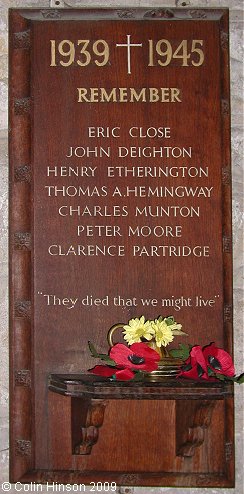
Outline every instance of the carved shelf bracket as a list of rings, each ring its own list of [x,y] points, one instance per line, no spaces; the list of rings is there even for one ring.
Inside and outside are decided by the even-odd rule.
[[[98,442],[99,428],[103,425],[106,406],[110,400],[136,400],[140,399],[149,400],[175,400],[175,425],[176,435],[175,444],[176,456],[190,457],[194,456],[195,449],[204,443],[206,429],[210,426],[214,407],[218,400],[225,400],[233,396],[233,384],[222,382],[191,382],[187,380],[174,379],[165,380],[161,383],[149,381],[125,382],[109,382],[104,378],[86,374],[50,374],[48,381],[48,390],[71,398],[71,423],[72,455],[87,455],[91,454],[93,446]],[[133,485],[134,474],[128,474],[120,480],[121,485]],[[226,457],[231,458],[231,446],[227,442],[226,449]],[[135,477],[135,485],[140,485],[141,477]]]
[[[72,452],[76,455],[86,455],[91,454],[92,448],[98,440],[99,434],[99,428],[103,425],[105,409],[108,403],[108,400],[94,399],[89,399],[71,398],[71,410],[72,432]]]
[[[195,449],[203,444],[205,437],[205,432],[211,423],[212,413],[216,403],[214,400],[205,400],[200,403],[195,400],[186,401],[184,400],[180,400],[176,402],[176,456],[190,457],[194,456]]]

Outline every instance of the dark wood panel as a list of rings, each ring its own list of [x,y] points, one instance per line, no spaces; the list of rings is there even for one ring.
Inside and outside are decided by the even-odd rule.
[[[204,345],[212,341],[232,352],[231,199],[230,145],[229,130],[228,12],[224,9],[145,9],[12,10],[10,14],[10,131],[11,200],[10,227],[11,285],[11,451],[12,480],[56,478],[76,481],[80,477],[66,472],[82,469],[86,480],[89,469],[102,480],[101,470],[126,485],[230,485],[233,477],[233,422],[232,399],[224,387],[209,388],[208,393],[217,400],[203,442],[192,460],[175,457],[175,394],[162,386],[156,400],[133,402],[122,408],[111,400],[95,447],[98,454],[85,459],[77,458],[71,452],[70,426],[71,406],[69,398],[48,393],[48,374],[80,373],[93,365],[86,345],[89,338],[103,351],[107,351],[106,333],[114,323],[143,315],[147,318],[173,314],[189,335],[188,342]],[[114,467],[102,457],[105,446],[119,442],[118,419],[122,428],[131,432],[123,436],[126,461],[118,454],[115,470],[123,473],[108,474]],[[158,417],[162,417],[169,431],[166,443],[171,451],[167,465],[160,464],[161,426]],[[72,244],[87,253],[90,244],[106,250],[106,255],[65,255]],[[113,92],[114,97],[126,100],[124,87],[133,101],[90,102],[102,93],[100,87]],[[72,40],[61,49],[75,48],[74,63],[64,66],[65,54],[58,54],[60,40]],[[157,129],[154,137],[138,137],[138,130],[166,128],[170,128],[170,138],[164,138]],[[147,474],[135,473],[138,450],[144,449],[142,465]],[[163,155],[151,157],[137,150],[163,147]],[[115,46],[128,40],[138,45],[131,49],[131,67],[126,48]],[[77,168],[79,175],[61,176],[61,166]],[[103,59],[102,48],[109,46],[109,62],[100,67],[96,62]],[[221,438],[215,459],[211,453],[217,429]],[[190,383],[184,391],[193,401],[198,396]],[[85,47],[79,56],[76,40],[92,40]],[[193,246],[206,246],[205,255],[195,256]],[[50,57],[50,40],[55,40],[55,59]],[[155,431],[147,424],[150,412],[154,415]],[[130,452],[129,439],[134,430],[137,439]],[[66,157],[75,148],[86,156]],[[148,101],[135,101],[142,88]],[[156,299],[156,305],[142,305],[145,298]],[[73,309],[67,309],[67,298],[76,300]],[[141,235],[128,235],[129,228],[135,230],[138,226]],[[100,157],[86,150],[98,146]],[[169,64],[163,66],[155,62],[168,57]],[[111,137],[111,128],[116,128],[121,137]],[[167,255],[172,246],[182,255]],[[77,65],[77,55],[87,62],[85,66]],[[79,214],[66,215],[70,208],[79,209]],[[199,395],[207,399],[206,389],[199,387]],[[104,137],[97,134],[97,127],[104,127]],[[119,147],[129,153],[124,157],[119,156]],[[192,187],[196,192],[197,197],[187,196]],[[146,451],[148,433],[152,450]],[[192,404],[195,416],[200,417],[196,405]],[[191,64],[200,60],[204,52],[204,64]],[[87,94],[83,101],[78,103],[78,95]],[[189,256],[183,256],[183,249],[192,250]],[[146,432],[141,440],[140,422]],[[79,187],[84,189],[80,196],[74,192]],[[176,51],[182,40],[187,40],[180,50]],[[58,170],[47,175],[47,167]],[[136,132],[136,138],[129,134],[132,127]],[[225,459],[220,455],[224,443]],[[117,186],[122,193],[112,194]],[[184,216],[185,211],[192,211],[192,216]],[[26,474],[33,467],[37,473]],[[165,188],[174,191],[172,198]],[[95,304],[96,297],[105,303]],[[144,173],[151,168],[156,174]],[[169,167],[173,174],[164,175]],[[84,232],[77,234],[79,224]],[[203,41],[193,46],[193,40]],[[160,166],[165,171],[157,175]],[[152,102],[157,94],[160,101]]]

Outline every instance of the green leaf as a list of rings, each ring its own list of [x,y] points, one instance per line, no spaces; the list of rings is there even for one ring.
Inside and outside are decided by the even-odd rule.
[[[94,346],[91,342],[92,341],[88,341],[88,343],[89,349],[93,357],[98,358],[99,358],[99,355],[96,350]]]
[[[243,384],[244,382],[244,373],[242,373],[239,377],[238,375],[236,382],[239,384]]]
[[[89,341],[88,340],[88,345],[91,353],[93,357],[98,358],[104,361],[106,361],[107,364],[113,367],[116,367],[116,363],[106,354],[99,354],[92,343]]]
[[[190,354],[191,346],[186,344],[179,344],[179,348],[170,350],[169,353],[172,357],[176,358],[180,358],[183,360],[187,360]]]
[[[221,374],[217,373],[213,373],[214,376],[218,379],[222,381],[227,381],[234,382],[240,384],[244,383],[244,374],[242,374],[239,376],[233,376],[235,377],[228,376]]]
[[[182,358],[182,350],[180,349],[172,349],[167,352],[171,355],[169,356],[172,356],[174,358]]]
[[[166,318],[165,317],[165,321],[167,325],[171,325],[174,324],[175,321],[173,316],[170,316]]]
[[[136,381],[142,381],[143,379],[143,373],[142,373],[139,371],[134,371],[134,378],[131,380]]]
[[[241,376],[236,376],[232,377],[226,376],[226,380],[228,380],[234,382],[238,384],[240,384],[244,383],[244,374],[239,375]]]
[[[226,380],[226,376],[225,376],[222,374],[217,373],[213,373],[214,377],[215,377],[221,381],[225,381]]]
[[[108,355],[104,354],[98,354],[98,357],[102,360],[106,362],[109,366],[116,367],[116,364]]]

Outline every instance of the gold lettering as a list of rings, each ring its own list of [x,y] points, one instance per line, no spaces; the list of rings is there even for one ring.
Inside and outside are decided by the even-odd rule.
[[[78,92],[78,102],[80,102],[84,101],[89,102],[90,100],[86,97],[87,93],[88,92],[86,88],[77,88]]]
[[[130,88],[130,94],[131,92],[130,98],[130,102],[138,101],[142,100],[141,101],[145,102],[146,100],[146,88],[142,88],[139,94],[137,92],[135,89],[136,88]]]
[[[93,51],[96,56],[97,54],[97,57],[100,57],[104,60],[98,61],[100,60],[95,60],[95,64],[98,66],[103,66],[107,64],[109,59],[109,47],[106,41],[100,39],[93,43]],[[104,48],[100,49],[99,49],[99,46]]]
[[[74,63],[75,55],[75,48],[73,43],[69,40],[64,40],[59,43],[58,48],[59,53],[63,58],[67,58],[68,56],[68,61],[60,60],[60,65],[67,67]],[[64,48],[67,47],[67,49]]]
[[[50,56],[50,66],[53,67],[59,66],[68,67],[72,65],[78,66],[82,68],[94,63],[99,68],[108,64],[110,57],[110,48],[108,42],[102,39],[98,39],[93,41],[89,40],[77,40],[73,41],[68,39],[64,39],[59,42],[53,39],[49,41],[51,45]],[[191,65],[195,67],[200,67],[204,62],[205,57],[204,50],[204,40],[195,39],[191,40],[183,39],[182,41],[163,39],[158,40],[148,39],[148,67],[154,67],[159,66],[163,68],[173,63],[179,66],[187,67]],[[127,102],[126,87],[122,92],[120,102]],[[143,99],[143,96],[138,95],[135,89],[131,88],[135,91],[135,96],[133,101]],[[141,42],[139,45],[130,44],[121,46],[128,46],[128,48],[134,46],[142,46]],[[130,64],[130,59],[128,59],[128,69]],[[130,35],[127,35],[129,40]],[[131,73],[129,69],[128,73]]]
[[[171,102],[173,102],[178,101],[176,102],[181,102],[181,100],[179,96],[180,94],[180,90],[177,88],[171,88]]]
[[[150,98],[150,102],[157,102],[159,99],[158,89],[156,88],[149,88]]]
[[[99,99],[98,88],[90,88],[91,95],[90,100],[90,102],[99,102]]]
[[[101,92],[101,102],[109,102],[111,99],[113,102],[116,101],[116,88],[114,88],[110,91],[109,95],[105,88],[100,88]]]
[[[155,88],[151,87],[147,88],[124,88],[116,87],[107,89],[103,88],[77,88],[78,94],[78,103],[88,102],[91,103],[105,102],[106,103],[110,102],[115,103],[119,102],[122,103],[128,102],[133,103],[141,102],[160,103],[170,103],[181,102],[181,90],[178,88]]]
[[[127,92],[127,88],[119,88],[119,101],[122,102],[126,102],[128,101]]]

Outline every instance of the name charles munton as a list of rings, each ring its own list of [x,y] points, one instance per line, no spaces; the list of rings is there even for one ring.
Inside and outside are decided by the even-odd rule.
[[[122,87],[116,87],[108,89],[102,87],[98,88],[82,88],[77,88],[78,94],[78,103],[110,103],[108,102],[117,103],[128,103],[145,102],[154,103],[158,102],[165,103],[181,103],[181,89],[171,87],[167,88],[160,88],[150,87],[138,88],[128,87],[130,88]]]

